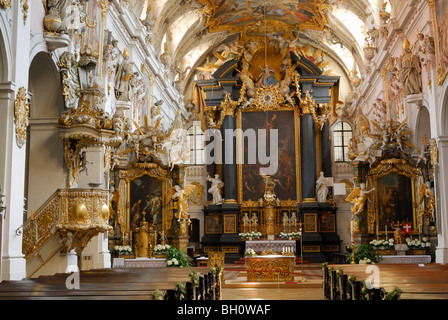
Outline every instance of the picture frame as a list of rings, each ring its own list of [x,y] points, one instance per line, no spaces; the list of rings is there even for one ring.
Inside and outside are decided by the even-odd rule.
[[[231,234],[237,232],[237,228],[236,215],[232,214],[233,215],[223,215],[223,233]]]
[[[222,216],[219,214],[210,214],[206,216],[205,217],[205,228],[206,234],[221,234],[222,232]]]
[[[446,78],[448,74],[448,42],[444,40],[443,34],[448,32],[448,2],[444,0],[428,0],[430,7],[432,18],[433,29],[436,61],[437,79],[438,85],[442,85]]]
[[[277,184],[274,190],[278,199],[285,200],[300,201],[302,196],[301,192],[300,149],[300,121],[297,109],[293,109],[288,107],[283,107],[273,111],[269,111],[267,116],[266,111],[254,108],[244,111],[237,112],[237,128],[241,130],[237,137],[237,153],[238,201],[241,205],[263,198],[264,192],[264,182],[263,178],[259,173],[259,167],[267,167],[267,165],[253,164],[247,164],[247,158],[247,141],[243,141],[241,133],[248,129],[258,130],[266,128],[266,122],[269,122],[269,127],[278,130],[279,148],[278,170],[272,177]]]

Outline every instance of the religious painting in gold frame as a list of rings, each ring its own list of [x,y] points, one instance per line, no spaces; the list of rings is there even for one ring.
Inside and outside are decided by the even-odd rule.
[[[206,234],[221,234],[222,232],[222,216],[219,214],[212,214],[205,216],[205,228]]]
[[[300,120],[299,111],[294,108],[280,106],[275,108],[275,110],[265,110],[259,107],[251,107],[246,110],[237,112],[237,127],[238,131],[237,140],[238,194],[238,200],[239,204],[243,204],[263,198],[265,189],[264,179],[259,173],[259,169],[269,167],[269,163],[265,165],[260,164],[257,153],[257,159],[255,164],[248,163],[249,144],[244,135],[246,129],[254,129],[258,139],[258,129],[267,129],[266,132],[270,129],[278,129],[278,159],[277,172],[271,175],[272,178],[276,184],[274,191],[278,199],[283,200],[301,201],[301,192],[300,183],[301,179],[300,164]],[[266,134],[266,156],[270,157],[269,144],[270,138]]]
[[[143,218],[150,223],[150,227],[153,223],[157,231],[161,233],[162,229],[166,235],[167,230],[171,228],[171,224],[173,217],[172,208],[164,205],[166,195],[172,183],[169,172],[155,164],[137,164],[125,172],[125,178],[127,186],[127,217],[126,232],[134,232],[133,228],[138,227]]]
[[[235,233],[237,232],[236,221],[236,215],[223,215],[223,233]]]
[[[413,230],[416,226],[416,213],[414,205],[415,201],[415,181],[419,172],[417,168],[409,164],[406,160],[398,159],[384,160],[375,168],[371,171],[375,190],[375,221],[366,221],[370,226],[369,230],[374,230],[373,225],[375,222],[378,227],[378,235],[386,234],[386,225],[387,227],[387,233],[393,233],[397,223],[401,224],[406,221],[413,224]]]
[[[430,4],[432,19],[434,39],[436,61],[437,77],[438,85],[442,85],[446,78],[448,74],[448,41],[447,37],[448,31],[448,2],[445,0],[428,0]]]

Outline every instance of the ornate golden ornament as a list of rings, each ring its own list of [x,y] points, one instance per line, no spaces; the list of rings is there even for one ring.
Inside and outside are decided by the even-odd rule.
[[[262,111],[275,110],[279,109],[284,104],[285,100],[284,96],[280,92],[280,91],[277,87],[271,86],[267,87],[263,86],[263,87],[256,90],[253,102],[251,107]]]
[[[9,9],[11,6],[11,2],[12,4],[11,0],[0,0],[0,7],[1,7],[5,9]]]
[[[84,203],[79,203],[72,208],[72,213],[74,218],[78,220],[82,220],[86,218],[87,216],[87,208]]]
[[[110,231],[113,229],[104,218],[104,212],[101,205],[108,202],[109,192],[105,190],[79,189],[59,189],[35,212],[33,220],[26,221],[23,226],[23,247],[22,251],[27,260],[33,257],[33,253],[39,250],[52,236],[59,235],[66,251],[76,247],[83,249],[94,236],[104,232]]]
[[[434,138],[430,140],[430,157],[432,166],[433,166],[437,165],[439,161],[438,156],[438,149],[436,140]]]
[[[21,0],[22,9],[23,15],[23,19],[25,25],[28,17],[28,13],[29,7],[28,0]]]
[[[29,124],[29,104],[27,98],[27,90],[23,87],[21,87],[18,92],[15,103],[15,113],[16,141],[19,148],[21,148],[25,145],[27,136],[27,128]]]
[[[109,220],[110,212],[109,206],[107,204],[103,204],[101,208],[101,212],[103,219],[107,221]]]

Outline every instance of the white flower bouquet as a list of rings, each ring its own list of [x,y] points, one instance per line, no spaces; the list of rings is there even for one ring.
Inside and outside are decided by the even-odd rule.
[[[252,249],[250,248],[246,250],[244,255],[247,257],[252,257],[257,255],[255,251]]]
[[[262,237],[262,236],[261,232],[257,232],[251,231],[253,232],[245,233],[239,233],[239,236],[242,238],[249,238],[258,239]]]
[[[423,237],[421,240],[417,239],[406,238],[406,243],[409,249],[426,249],[430,247],[431,245],[431,244],[426,237]]]
[[[171,248],[171,246],[167,244],[165,245],[159,244],[154,248],[154,252],[157,253],[164,253]]]
[[[123,255],[132,255],[133,253],[132,248],[128,245],[124,246],[115,246],[114,251],[118,256]]]
[[[368,258],[364,258],[360,260],[359,263],[360,264],[374,264],[374,262],[372,262],[372,260]]]
[[[167,259],[166,262],[168,267],[175,267],[179,266],[179,261],[175,258],[171,258],[173,259]]]
[[[280,232],[279,237],[282,238],[298,238],[302,235],[301,234],[300,232],[294,232],[288,233]]]
[[[394,248],[394,239],[389,239],[387,240],[372,240],[370,243],[370,245],[374,247],[376,249],[389,249]]]

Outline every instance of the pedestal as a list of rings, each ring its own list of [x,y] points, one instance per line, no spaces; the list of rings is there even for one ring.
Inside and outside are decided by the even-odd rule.
[[[407,250],[409,249],[407,245],[405,244],[395,244],[395,246],[394,247],[397,253],[397,255],[405,255]]]
[[[189,241],[189,236],[185,235],[183,236],[182,236],[170,238],[170,242],[172,243],[175,248],[181,251],[186,255],[187,255],[187,248]]]

